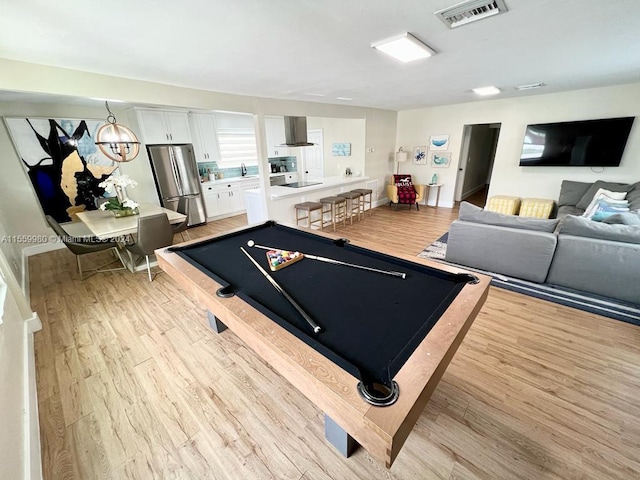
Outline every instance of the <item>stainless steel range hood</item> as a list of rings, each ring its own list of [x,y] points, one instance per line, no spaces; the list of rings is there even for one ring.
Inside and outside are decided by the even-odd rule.
[[[309,143],[307,139],[307,121],[306,117],[284,116],[285,132],[285,146],[296,146],[301,147],[314,145],[313,143]]]

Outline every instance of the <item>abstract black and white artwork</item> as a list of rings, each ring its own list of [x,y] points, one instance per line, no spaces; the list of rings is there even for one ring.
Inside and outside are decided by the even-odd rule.
[[[107,178],[118,166],[99,151],[94,142],[97,130],[104,124],[104,120],[93,120],[49,118],[4,118],[21,162],[26,171],[44,213],[53,216],[59,223],[75,220],[75,214],[80,211],[95,209],[94,198],[104,195],[104,190],[97,185]]]

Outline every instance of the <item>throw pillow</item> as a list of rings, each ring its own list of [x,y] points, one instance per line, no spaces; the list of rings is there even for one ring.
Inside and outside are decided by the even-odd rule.
[[[592,183],[581,182],[566,180],[562,181],[558,204],[559,207],[567,205],[576,206],[581,199],[592,185]]]
[[[624,200],[626,196],[626,192],[614,192],[600,188],[595,194],[590,203],[586,208],[583,216],[589,218],[593,217],[601,204],[616,205],[627,207],[628,211],[628,202]],[[606,205],[603,207],[606,208]]]
[[[394,179],[394,184],[397,186],[412,186],[412,182],[411,175],[401,174],[395,174],[393,175]]]
[[[633,184],[626,197],[629,202],[629,206],[631,211],[640,212],[640,182],[636,182],[638,183]]]
[[[614,192],[626,192],[631,189],[631,185],[621,183],[598,181],[596,181],[586,192],[575,206],[579,208],[585,210],[587,209],[594,197],[597,191],[602,188]]]

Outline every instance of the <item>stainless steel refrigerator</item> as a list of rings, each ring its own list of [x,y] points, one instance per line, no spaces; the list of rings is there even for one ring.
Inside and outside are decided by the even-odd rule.
[[[154,175],[156,187],[163,207],[176,211],[180,197],[187,197],[189,201],[189,226],[206,223],[207,216],[201,189],[200,179],[192,144],[182,144],[180,145],[148,145],[147,150]]]

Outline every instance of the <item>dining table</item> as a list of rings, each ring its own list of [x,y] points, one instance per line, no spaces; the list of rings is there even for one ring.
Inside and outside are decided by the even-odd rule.
[[[186,217],[185,214],[150,203],[141,203],[138,207],[139,214],[127,216],[117,217],[110,211],[95,210],[78,212],[77,215],[78,219],[83,222],[95,237],[101,240],[114,239],[118,245],[117,251],[120,260],[126,268],[133,272],[139,270],[146,269],[146,265],[138,265],[137,261],[130,252],[126,249],[125,245],[131,241],[131,235],[136,233],[138,229],[138,218],[164,213],[166,214],[171,224],[181,223]]]

